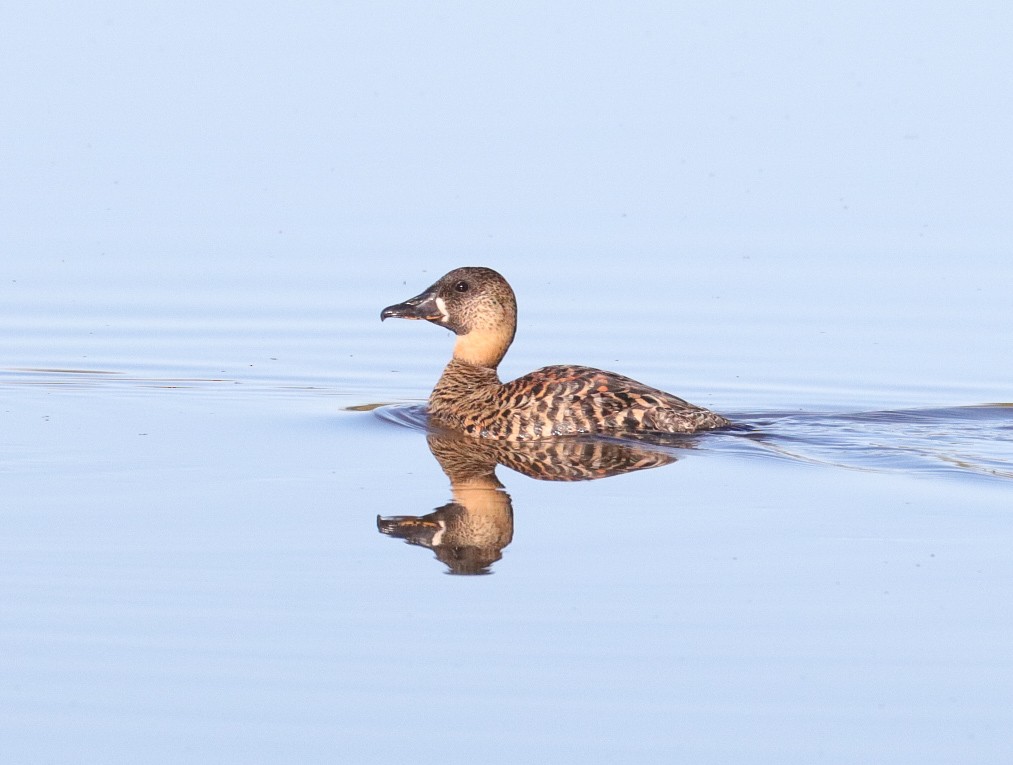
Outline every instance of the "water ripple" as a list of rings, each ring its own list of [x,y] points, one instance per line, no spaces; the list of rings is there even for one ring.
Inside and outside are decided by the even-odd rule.
[[[973,474],[1004,479],[1013,478],[1013,404],[990,404],[960,407],[894,410],[852,413],[819,413],[805,412],[744,415],[736,420],[751,429],[740,437],[719,439],[715,446],[722,450],[763,452],[790,459],[834,465],[858,470]]]

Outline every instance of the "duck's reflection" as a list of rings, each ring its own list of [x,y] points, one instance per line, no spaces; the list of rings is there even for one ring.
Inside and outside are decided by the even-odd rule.
[[[495,475],[496,465],[501,464],[532,478],[555,481],[593,480],[660,466],[676,461],[672,453],[650,450],[633,444],[599,440],[562,439],[542,442],[517,442],[487,441],[445,433],[430,433],[427,437],[429,448],[450,480],[453,500],[424,516],[378,516],[377,523],[380,532],[432,550],[453,574],[485,574],[502,555],[502,550],[511,542],[513,534],[513,515],[511,498]]]

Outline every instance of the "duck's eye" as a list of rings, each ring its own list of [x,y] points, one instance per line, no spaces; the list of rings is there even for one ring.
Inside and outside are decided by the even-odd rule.
[[[470,286],[467,281],[459,281],[454,285],[454,289],[459,292],[466,292],[469,290]]]

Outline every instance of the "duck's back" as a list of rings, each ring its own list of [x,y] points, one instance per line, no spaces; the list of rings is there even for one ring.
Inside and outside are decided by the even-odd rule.
[[[582,366],[561,365],[545,367],[501,385],[494,371],[452,361],[430,399],[430,413],[437,421],[473,434],[496,438],[523,440],[584,433],[620,434],[627,433],[690,433],[722,427],[730,424],[725,418],[666,393],[619,374]]]

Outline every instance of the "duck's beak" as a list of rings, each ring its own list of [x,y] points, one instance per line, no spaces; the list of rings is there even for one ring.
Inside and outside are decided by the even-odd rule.
[[[445,319],[446,313],[440,309],[434,290],[430,289],[402,303],[389,306],[381,310],[381,321],[387,318],[400,318],[418,320],[441,321]]]

